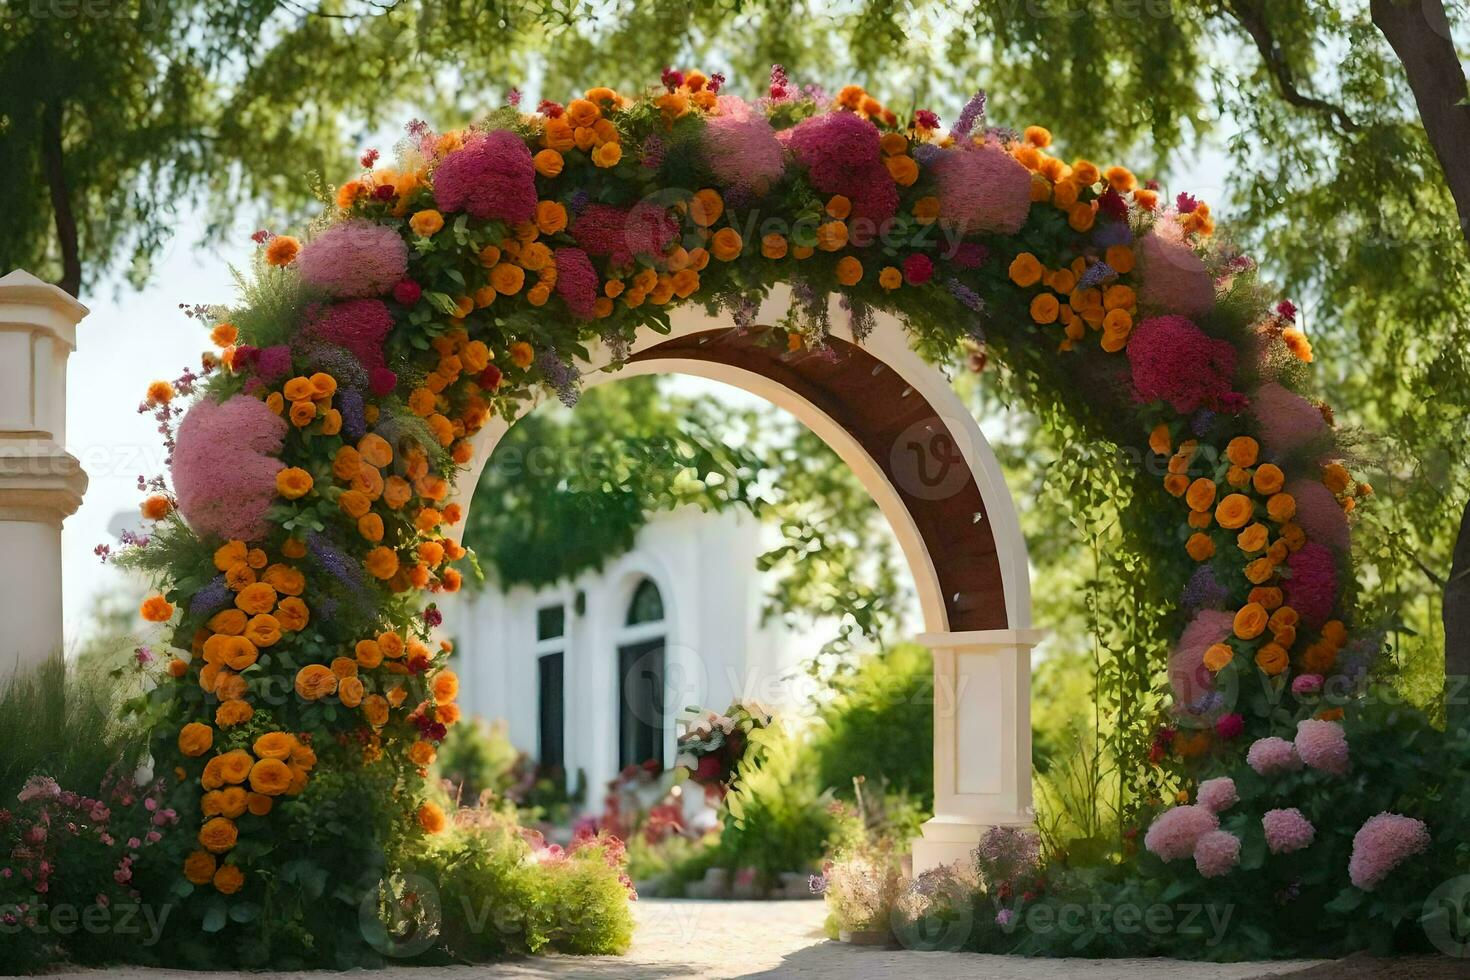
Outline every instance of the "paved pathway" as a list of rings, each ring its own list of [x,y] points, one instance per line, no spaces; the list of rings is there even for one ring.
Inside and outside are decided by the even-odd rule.
[[[825,905],[819,901],[739,902],[644,900],[635,905],[638,927],[632,949],[626,957],[541,957],[478,967],[400,968],[352,975],[351,980],[494,980],[501,978],[582,978],[586,980],[729,980],[736,978],[795,978],[843,980],[1135,980],[1247,980],[1310,972],[1310,980],[1385,976],[1430,978],[1470,976],[1470,962],[1439,959],[1411,963],[1351,960],[1330,964],[1296,962],[1209,964],[1156,959],[1114,960],[1046,959],[869,949],[826,941],[821,929]],[[184,972],[119,969],[56,975],[49,980],[183,980],[192,976]],[[252,980],[325,980],[336,975],[319,972],[310,974],[245,974]],[[225,974],[196,975],[215,980]]]

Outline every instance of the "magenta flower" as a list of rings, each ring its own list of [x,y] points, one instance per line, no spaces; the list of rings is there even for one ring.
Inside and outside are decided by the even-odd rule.
[[[788,131],[788,144],[806,170],[813,187],[825,194],[846,196],[852,202],[852,216],[880,222],[896,214],[899,201],[896,187],[881,159],[879,131],[872,123],[851,112],[838,111],[807,118]]]
[[[981,232],[1015,233],[1024,225],[1030,209],[1031,173],[997,144],[986,143],[979,145],[970,144],[944,152],[935,162],[932,169],[938,181],[941,221],[965,234]]]
[[[533,220],[537,201],[534,164],[528,148],[520,136],[505,130],[498,130],[479,136],[471,137],[463,148],[451,153],[439,164],[432,177],[435,200],[439,208],[448,211],[464,211],[477,218],[515,223]]]
[[[1215,728],[1217,735],[1223,740],[1232,740],[1244,733],[1245,726],[1243,716],[1238,713],[1230,713],[1222,716],[1216,721]]]
[[[405,275],[408,261],[407,248],[402,238],[394,229],[376,222],[362,219],[349,219],[335,224],[303,246],[296,263],[303,281],[338,298],[358,298],[376,296],[386,291]]]
[[[717,114],[710,116],[705,129],[704,155],[712,171],[725,184],[742,188],[765,188],[780,178],[784,169],[785,155],[784,150],[766,116],[737,97],[720,96],[717,103]]]
[[[1267,382],[1251,394],[1251,413],[1258,425],[1261,443],[1269,453],[1277,455],[1290,453],[1326,435],[1329,428],[1318,407],[1299,395],[1274,382]]]
[[[1237,358],[1236,349],[1226,340],[1210,337],[1183,315],[1149,317],[1137,325],[1126,348],[1136,398],[1141,402],[1166,401],[1180,414],[1190,414],[1202,407],[1226,409],[1231,393]]]
[[[934,271],[933,261],[926,254],[916,253],[909,256],[903,263],[903,270],[905,281],[914,286],[922,285],[931,279]]]
[[[1339,553],[1347,553],[1350,541],[1348,519],[1336,497],[1320,480],[1298,479],[1288,484],[1284,489],[1296,500],[1296,513],[1293,519],[1306,534],[1309,540],[1317,542]]]
[[[1338,587],[1336,560],[1332,552],[1325,546],[1310,540],[1297,551],[1289,555],[1286,564],[1291,574],[1282,584],[1285,603],[1298,612],[1304,625],[1317,629],[1330,618],[1336,602]]]
[[[595,316],[595,305],[598,295],[598,275],[585,251],[571,247],[561,247],[554,250],[557,275],[555,291],[563,299],[572,315],[578,319],[589,320]]]
[[[305,336],[315,338],[346,349],[354,355],[369,374],[385,367],[384,345],[393,325],[392,315],[385,303],[377,299],[359,299],[339,303],[318,311],[303,332]]]

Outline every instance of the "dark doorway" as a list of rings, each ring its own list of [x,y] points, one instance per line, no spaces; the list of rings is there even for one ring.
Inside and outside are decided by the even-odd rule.
[[[665,641],[663,637],[619,646],[619,768],[652,760],[664,767],[664,721]]]

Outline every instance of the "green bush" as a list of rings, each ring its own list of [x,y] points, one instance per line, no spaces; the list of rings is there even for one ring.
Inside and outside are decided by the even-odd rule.
[[[834,675],[828,684],[832,697],[818,705],[818,723],[808,750],[821,787],[851,799],[853,778],[865,775],[871,785],[884,785],[887,790],[910,796],[925,810],[933,810],[933,725],[934,691],[931,654],[925,647],[901,645],[863,657],[852,670]]]
[[[510,811],[461,811],[452,828],[432,840],[421,855],[423,866],[438,885],[441,919],[438,947],[453,958],[477,962],[509,955],[554,952],[577,954],[621,954],[630,946],[633,925],[622,844],[611,838],[587,838],[565,851],[544,845],[537,835],[524,834]]]
[[[748,752],[739,765],[735,786],[725,797],[726,812],[720,845],[721,865],[735,870],[754,868],[763,884],[774,884],[782,872],[815,871],[834,825],[831,811],[832,794],[820,788],[815,771],[797,739],[779,725],[751,732],[751,745],[760,749]]]
[[[450,793],[466,806],[475,804],[486,790],[500,797],[515,784],[523,755],[510,740],[503,722],[491,723],[476,717],[450,727],[448,734],[440,744],[433,768],[433,776],[451,784],[455,788]]]

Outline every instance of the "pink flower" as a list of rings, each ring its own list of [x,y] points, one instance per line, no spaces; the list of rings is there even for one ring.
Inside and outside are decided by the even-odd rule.
[[[927,282],[932,278],[934,268],[932,260],[927,256],[919,253],[915,253],[907,258],[903,264],[904,279],[911,285],[917,286]]]
[[[1197,317],[1209,312],[1215,303],[1213,280],[1203,261],[1188,245],[1166,239],[1155,229],[1139,241],[1139,277],[1141,281],[1138,296],[1140,306],[1150,312],[1176,314],[1186,317]]]
[[[1261,776],[1272,776],[1300,770],[1302,766],[1302,761],[1294,744],[1279,737],[1272,736],[1256,740],[1247,752],[1247,763]]]
[[[1213,676],[1203,663],[1204,652],[1214,644],[1222,641],[1233,632],[1233,614],[1215,610],[1203,610],[1186,626],[1169,658],[1168,673],[1176,704],[1185,705],[1192,704],[1214,689]]]
[[[254,359],[255,373],[260,379],[268,384],[282,380],[290,374],[292,369],[292,359],[290,346],[282,344],[261,349],[255,352]]]
[[[1024,225],[1030,209],[1031,173],[997,144],[986,143],[979,146],[972,144],[945,152],[935,162],[932,168],[938,182],[941,221],[968,234],[979,232],[1016,233]]]
[[[278,459],[288,426],[259,399],[241,395],[219,404],[207,397],[195,402],[180,424],[171,470],[180,513],[197,534],[249,541],[259,540],[270,528],[264,517],[277,497],[275,476],[285,465]]]
[[[383,293],[404,276],[407,270],[407,248],[401,236],[391,228],[365,219],[350,219],[335,224],[309,242],[301,251],[296,263],[304,282],[340,298],[354,298],[374,296]]]
[[[881,159],[879,132],[873,124],[851,112],[838,111],[808,118],[789,130],[788,144],[807,171],[813,187],[826,194],[841,194],[851,199],[853,216],[882,222],[896,213],[899,201],[896,187]]]
[[[584,250],[570,247],[560,247],[555,250],[555,263],[557,275],[555,291],[563,299],[573,316],[582,320],[591,320],[595,314],[595,303],[598,296],[598,274]]]
[[[619,265],[631,265],[636,255],[661,255],[678,234],[678,226],[665,208],[650,204],[640,204],[629,210],[601,204],[593,204],[586,207],[577,217],[569,233],[589,255],[606,256]]]
[[[1142,402],[1165,400],[1180,414],[1189,414],[1202,407],[1225,408],[1231,395],[1237,356],[1235,349],[1228,341],[1208,336],[1185,316],[1170,315],[1148,318],[1137,325],[1126,347],[1136,399]]]
[[[318,311],[305,328],[303,334],[341,347],[352,353],[369,373],[385,367],[384,345],[393,325],[392,315],[385,303],[377,299],[357,299],[333,305]]]
[[[1346,553],[1349,547],[1350,535],[1347,517],[1334,494],[1319,480],[1301,479],[1290,482],[1285,489],[1296,500],[1296,514],[1293,520],[1303,529],[1310,540],[1318,542],[1339,553]]]
[[[1312,628],[1318,628],[1331,616],[1338,593],[1336,560],[1332,552],[1321,544],[1310,540],[1297,551],[1289,555],[1286,563],[1291,575],[1282,582],[1285,603],[1298,612],[1303,623]]]
[[[1385,812],[1370,818],[1355,835],[1349,865],[1350,879],[1355,886],[1365,891],[1372,891],[1397,867],[1409,858],[1428,849],[1432,839],[1425,823],[1417,819]]]
[[[1271,854],[1283,854],[1295,852],[1311,845],[1315,838],[1315,829],[1298,808],[1268,810],[1262,818],[1263,830]]]
[[[705,157],[713,173],[724,183],[741,188],[766,187],[780,178],[784,169],[784,150],[767,118],[738,97],[720,96],[717,102],[717,113],[708,118],[704,140]]]
[[[1320,410],[1306,399],[1274,382],[1267,382],[1251,394],[1251,412],[1257,423],[1262,444],[1269,453],[1275,456],[1290,453],[1313,441],[1325,436],[1329,430]]]
[[[1320,674],[1301,674],[1292,681],[1292,694],[1299,696],[1308,696],[1320,693],[1324,679]]]
[[[1161,814],[1150,827],[1145,836],[1145,848],[1165,861],[1171,861],[1191,856],[1194,852],[1196,844],[1203,835],[1218,829],[1219,823],[1217,815],[1206,807],[1185,805],[1176,807]]]
[[[1297,734],[1294,743],[1297,753],[1306,765],[1332,775],[1345,775],[1350,767],[1350,754],[1345,734],[1340,724],[1324,720],[1306,719],[1298,723]]]
[[[372,394],[380,397],[385,396],[393,392],[397,385],[397,376],[395,372],[386,368],[373,368],[369,375],[369,388]]]
[[[530,152],[520,137],[506,130],[498,130],[479,136],[471,137],[464,147],[446,156],[432,176],[436,204],[445,211],[464,211],[477,218],[515,223],[533,220],[537,201],[534,166]]]
[[[1201,783],[1197,792],[1197,803],[1212,812],[1218,814],[1228,809],[1240,800],[1234,780],[1228,777],[1218,777]]]
[[[1193,854],[1197,868],[1202,876],[1208,878],[1220,877],[1228,873],[1238,864],[1241,845],[1239,838],[1225,831],[1213,830],[1201,836],[1196,844]]]

